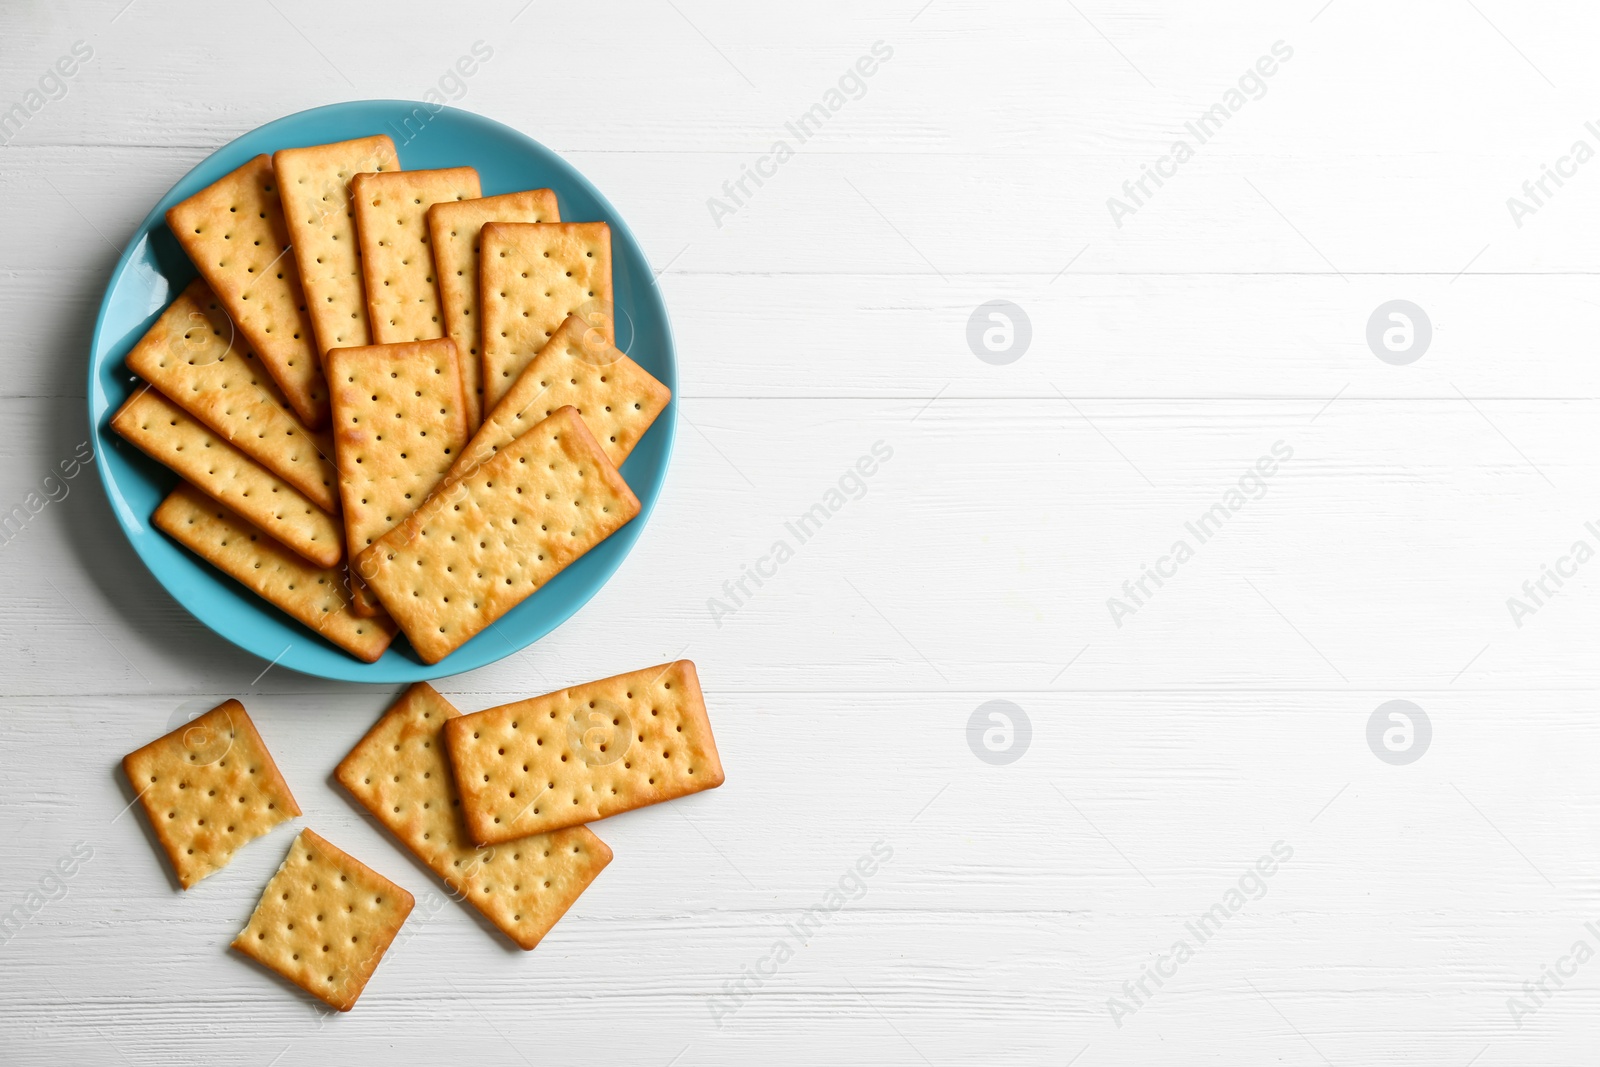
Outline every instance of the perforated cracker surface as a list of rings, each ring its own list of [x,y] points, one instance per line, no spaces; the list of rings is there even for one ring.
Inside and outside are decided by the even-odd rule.
[[[611,249],[609,225],[600,222],[539,224],[491,223],[484,225],[480,241],[480,289],[485,407],[492,408],[506,393],[519,374],[572,312],[583,312],[587,321],[602,333],[607,343],[614,343]]]
[[[358,173],[399,170],[395,147],[389,137],[380,135],[318,146],[282,149],[273,154],[273,167],[279,183],[286,218],[320,353],[324,358],[330,348],[370,344],[371,336],[349,181]]]
[[[449,469],[468,437],[457,357],[453,341],[441,339],[333,350],[328,365],[333,392],[334,434],[346,531],[352,559],[417,508]]]
[[[342,1012],[351,1010],[415,904],[411,894],[307,829],[296,838],[283,864],[269,882],[249,922],[231,944],[234,949],[250,957]]]
[[[360,555],[357,569],[400,625],[425,663],[437,662],[544,585],[551,578],[638,513],[639,503],[572,408],[562,408],[463,479],[433,494],[422,507]]]
[[[427,683],[416,683],[393,705],[337,767],[336,778],[411,851],[441,877],[455,896],[473,905],[522,948],[532,950],[613,857],[610,849],[585,826],[529,837],[495,847],[477,848],[468,840],[459,811],[459,798],[444,749],[443,726],[461,713]]]
[[[350,611],[344,584],[345,568],[317,568],[232,512],[185,483],[171,493],[153,514],[152,523],[205,560],[336,645],[367,662],[377,661],[391,641],[397,627],[387,616],[360,618]]]
[[[343,537],[338,522],[288,483],[257,463],[151,387],[133,394],[110,422],[115,431],[150,456],[308,560],[322,567],[333,567],[343,558]]]
[[[444,169],[356,175],[352,185],[373,342],[381,344],[438,338],[446,335],[425,212],[435,203],[478,198],[481,194],[477,172],[471,166]]]
[[[225,439],[296,488],[325,511],[336,512],[339,508],[331,444],[305,428],[284,400],[280,390],[233,327],[221,305],[202,279],[195,279],[162,314],[126,358],[130,369]]]
[[[480,337],[480,314],[478,294],[480,230],[487,222],[514,222],[535,223],[560,221],[557,200],[551,189],[535,189],[470,200],[441,202],[428,209],[427,218],[447,335],[455,341],[461,357],[461,369],[468,407],[469,428],[475,430],[481,422],[483,409]]]
[[[670,400],[671,390],[606,341],[577,314],[568,318],[529,364],[463,450],[445,480],[456,480],[562,406],[574,406],[613,464],[619,467]]]
[[[202,191],[170,208],[165,216],[171,230],[303,422],[312,429],[320,428],[328,419],[327,390],[315,345],[314,333],[292,250],[270,157],[262,154]]]
[[[123,758],[123,768],[184,889],[225,866],[240,847],[281,823],[302,813],[251,719],[240,702],[231,699]]]
[[[446,724],[446,740],[470,837],[483,846],[576,825],[721,785],[725,779],[693,662],[680,660],[460,717]]]

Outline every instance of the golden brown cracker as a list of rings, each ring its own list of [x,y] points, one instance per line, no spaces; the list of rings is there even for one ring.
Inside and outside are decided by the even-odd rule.
[[[263,154],[168,210],[165,217],[172,232],[301,419],[311,429],[326,425],[328,414],[327,390],[315,345],[314,331],[301,285],[270,157]]]
[[[401,842],[442,879],[455,896],[473,905],[524,950],[533,949],[611,860],[611,850],[585,826],[525,838],[496,847],[477,848],[468,839],[459,812],[459,798],[445,752],[442,731],[446,721],[461,713],[427,683],[414,683],[339,764],[334,776]]]
[[[468,437],[456,345],[448,337],[433,340],[338,349],[330,353],[328,368],[333,396],[333,427],[348,548],[353,558],[420,506],[455,460]]]
[[[351,179],[359,173],[399,170],[396,148],[388,136],[378,135],[328,144],[277,150],[272,161],[320,355],[325,363],[328,349],[372,343],[350,185]]]
[[[342,1012],[352,1009],[414,906],[412,894],[306,829],[294,841],[284,862],[267,885],[251,919],[230,946]]]
[[[425,213],[434,203],[478,198],[481,194],[477,172],[471,166],[431,170],[357,174],[351,183],[373,343],[382,344],[431,339],[446,336]]]
[[[155,511],[151,522],[183,545],[257,595],[364,662],[376,662],[391,642],[397,627],[387,616],[360,618],[349,611],[344,568],[316,568],[232,512],[185,483],[173,491]]]
[[[358,556],[358,571],[395,618],[424,662],[435,663],[476,635],[637,514],[639,503],[573,409],[562,408],[464,478],[437,492],[411,516]]]
[[[461,810],[471,839],[484,846],[581,824],[721,785],[724,775],[693,662],[682,660],[577,686],[450,720],[445,726],[446,744],[462,800]]]
[[[240,847],[285,821],[302,813],[252,720],[238,700],[229,700],[126,756],[121,763],[156,836],[168,856],[182,887],[186,889],[225,866]]]
[[[290,484],[325,511],[336,512],[339,508],[331,442],[306,429],[285,401],[279,388],[238,334],[215,294],[197,277],[162,314],[127,356],[128,367],[205,425]]]
[[[610,226],[602,222],[580,223],[488,223],[482,228],[480,242],[480,294],[485,408],[494,408],[520,373],[572,312],[582,313],[589,324],[599,330],[607,343],[614,343]]]
[[[438,202],[428,209],[427,220],[447,334],[457,343],[468,407],[469,429],[476,430],[482,420],[483,398],[479,325],[481,317],[478,295],[479,239],[482,226],[489,222],[560,222],[559,209],[552,189],[535,189],[469,200]]]
[[[571,315],[533,359],[470,440],[446,476],[446,483],[457,480],[562,406],[574,406],[612,464],[619,468],[670,400],[670,390],[606,340],[578,315]]]
[[[253,460],[154,389],[146,387],[130,397],[111,420],[111,428],[159,463],[164,464],[196,487],[319,567],[334,567],[343,557],[343,532],[335,519],[282,479]]]

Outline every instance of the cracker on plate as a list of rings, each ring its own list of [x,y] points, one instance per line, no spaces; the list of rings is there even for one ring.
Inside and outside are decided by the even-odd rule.
[[[165,218],[172,232],[307,427],[320,429],[328,420],[328,397],[311,324],[269,155],[260,155],[167,211]]]

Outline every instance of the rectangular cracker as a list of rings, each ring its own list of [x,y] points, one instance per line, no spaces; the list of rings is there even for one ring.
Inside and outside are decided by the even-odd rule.
[[[359,573],[395,618],[424,662],[435,663],[484,629],[637,514],[640,503],[596,443],[573,408],[560,409],[454,485],[433,494],[415,513],[357,557]]]
[[[339,764],[334,776],[406,847],[435,872],[458,899],[466,900],[524,950],[532,950],[611,860],[612,850],[584,826],[520,839],[499,847],[477,848],[468,839],[459,812],[459,798],[444,748],[443,727],[461,713],[427,683],[414,683]]]
[[[160,844],[167,855],[184,890],[228,864],[238,848],[302,813],[257,729],[239,700],[231,699],[124,757],[122,766]]]
[[[328,414],[327,389],[269,155],[263,154],[168,210],[165,218],[172,232],[301,419],[311,429],[326,425]]]
[[[718,786],[725,780],[693,662],[680,660],[451,719],[445,726],[446,746],[461,795],[461,810],[471,839],[481,845],[495,844],[535,833],[548,833]]]
[[[293,487],[237,449],[153,388],[147,387],[134,394],[113,417],[110,427],[153,459],[173,470],[188,482],[319,567],[335,567],[343,557],[343,535],[339,523]]]
[[[437,202],[480,198],[479,174],[470,166],[445,169],[358,174],[351,183],[373,343],[383,344],[445,337],[445,331],[425,212]]]
[[[481,421],[483,411],[478,290],[480,230],[487,222],[560,222],[557,198],[551,189],[535,189],[469,200],[437,202],[426,213],[447,336],[454,340],[461,357],[462,378],[467,400],[469,428],[476,431]]]
[[[331,442],[306,429],[284,400],[281,391],[235,330],[220,302],[201,279],[195,279],[161,315],[127,357],[128,367],[226,440],[296,488],[325,511],[336,512],[339,507]]]
[[[455,342],[445,337],[431,340],[339,349],[330,352],[328,368],[332,393],[334,437],[348,546],[353,559],[422,504],[459,455],[468,435]]]
[[[578,223],[487,223],[481,231],[480,276],[484,394],[484,407],[493,409],[520,373],[572,312],[577,312],[610,343],[614,344],[610,227],[604,222]]]
[[[400,170],[394,143],[385,134],[328,144],[277,150],[272,161],[319,351],[325,370],[327,353],[330,348],[371,344],[371,335],[349,181],[358,173]]]
[[[285,860],[265,888],[253,915],[230,946],[340,1011],[351,1011],[412,909],[415,901],[409,892],[324,840],[308,828],[295,839]]]
[[[388,617],[360,618],[349,612],[343,568],[316,568],[230,511],[184,483],[167,497],[153,514],[152,523],[209,563],[334,644],[367,663],[377,661],[391,642],[397,627]]]
[[[519,376],[463,450],[444,480],[447,484],[459,479],[561,406],[574,406],[612,464],[619,468],[671,398],[671,391],[574,314],[568,318]]]

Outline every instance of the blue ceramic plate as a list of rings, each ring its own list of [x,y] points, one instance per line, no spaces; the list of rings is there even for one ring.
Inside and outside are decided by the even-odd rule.
[[[470,165],[479,171],[485,196],[544,186],[556,191],[562,219],[611,224],[617,345],[677,394],[676,362],[667,315],[652,270],[631,231],[605,197],[575,169],[542,145],[513,129],[468,112],[403,101],[361,101],[327,106],[282,118],[233,140],[192,170],[166,194],[139,226],[114,270],[96,321],[89,367],[89,416],[98,442],[99,470],[115,514],[140,557],[167,591],[213,631],[262,658],[306,674],[343,681],[400,682],[448,676],[483,666],[520,650],[552,631],[580,608],[610,578],[640,536],[662,488],[674,437],[676,402],[670,404],[620,470],[642,503],[640,515],[478,636],[435,665],[422,664],[402,635],[377,663],[364,664],[314,634],[172,542],[151,526],[148,519],[177,478],[111,433],[108,421],[136,384],[123,363],[129,350],[196,273],[164,224],[164,211],[256,156],[281,148],[327,143],[385,132],[395,141],[405,170]]]

